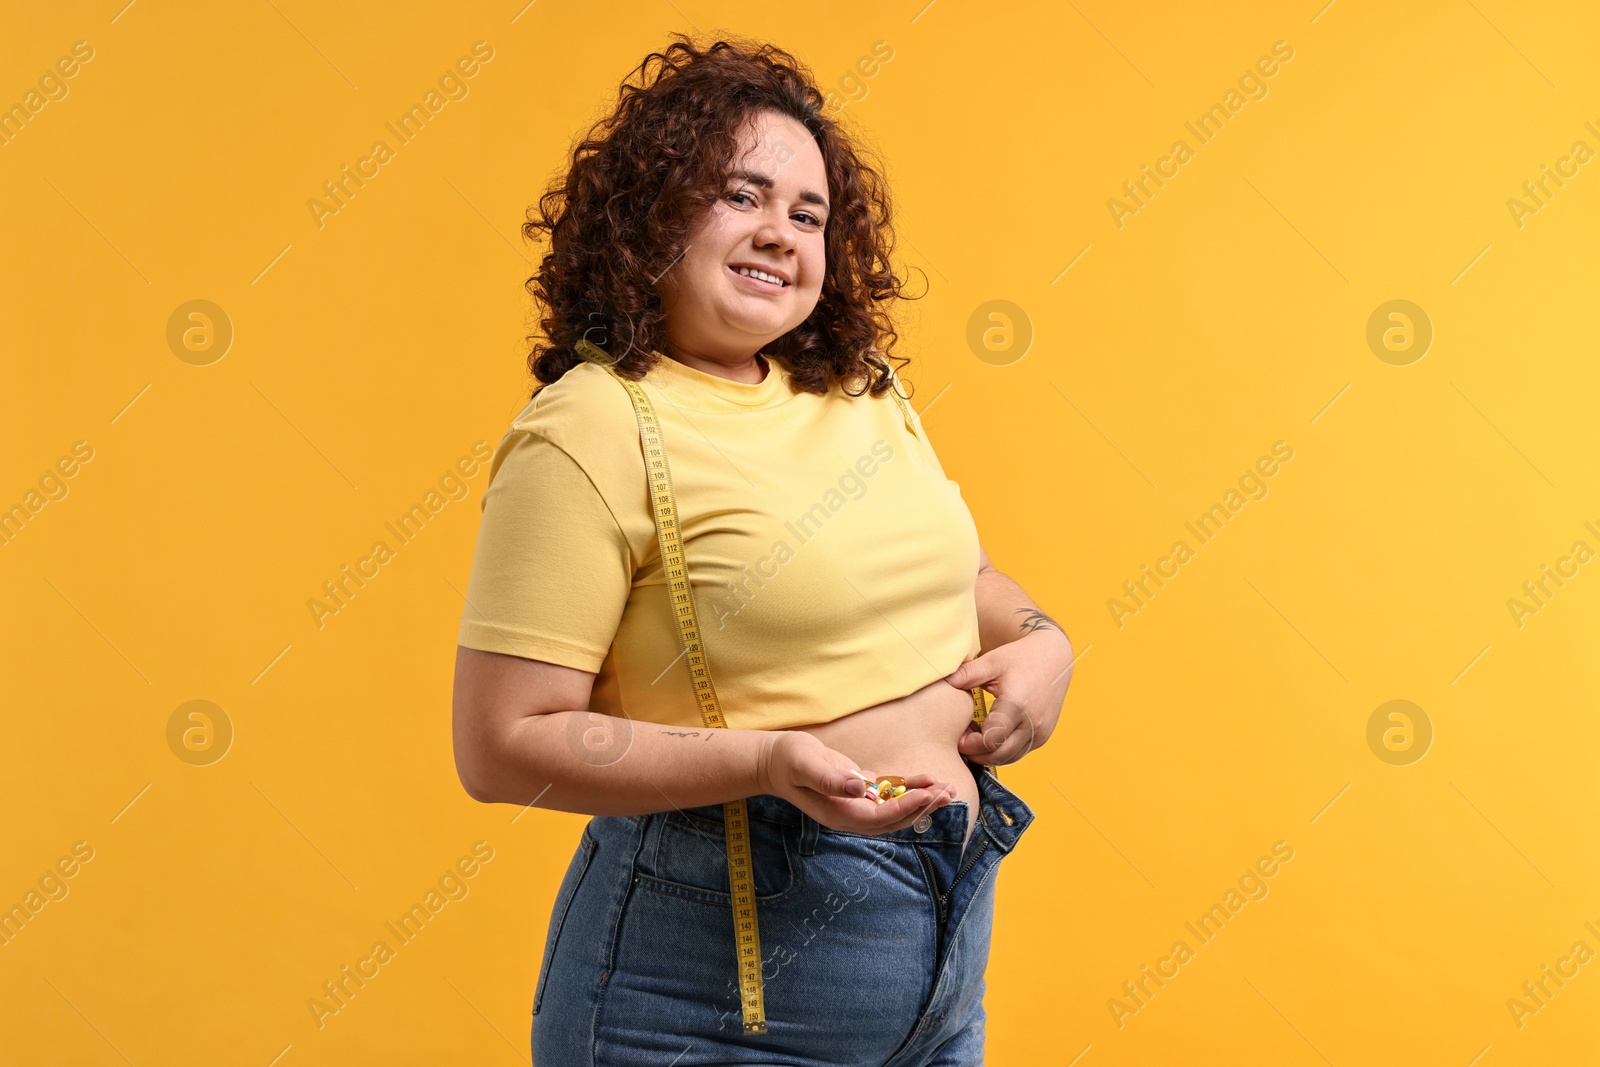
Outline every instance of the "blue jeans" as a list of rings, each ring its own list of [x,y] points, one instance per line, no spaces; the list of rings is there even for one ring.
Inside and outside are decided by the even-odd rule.
[[[721,805],[634,816],[593,817],[586,826],[555,900],[533,1006],[532,1054],[535,1067],[685,1067],[711,1064],[876,1067],[977,1067],[983,1063],[985,969],[989,953],[997,867],[1035,817],[1031,809],[985,766],[967,761],[980,787],[979,824],[963,849],[969,806],[956,800],[909,827],[875,836],[831,830],[780,797],[765,794],[747,798],[768,1033],[743,1034]]]

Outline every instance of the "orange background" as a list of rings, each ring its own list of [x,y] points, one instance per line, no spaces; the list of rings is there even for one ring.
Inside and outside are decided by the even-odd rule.
[[[524,213],[627,72],[679,28],[768,38],[800,55],[887,162],[905,265],[927,275],[927,297],[902,309],[914,400],[995,561],[1071,632],[1081,659],[1058,733],[1004,776],[1039,816],[1002,875],[987,998],[991,1064],[1580,1064],[1600,1059],[1600,965],[1591,960],[1520,1020],[1507,1003],[1582,943],[1600,953],[1595,642],[1600,614],[1594,307],[1600,164],[1569,153],[1600,150],[1595,9],[1578,3],[1239,4],[814,4],[802,9],[704,3],[410,5],[357,12],[291,0],[235,5],[13,5],[0,38],[0,106],[60,87],[0,149],[5,225],[0,506],[41,504],[0,548],[6,694],[0,906],[21,902],[60,861],[74,872],[0,952],[8,1063],[300,1064],[525,1062],[532,993],[552,899],[585,816],[474,804],[456,781],[448,731],[455,637],[486,471],[452,481],[455,462],[496,441],[527,395]],[[492,852],[427,928],[320,1029],[306,1004],[479,843]],[[320,228],[307,205],[480,40],[493,57]],[[306,604],[434,488],[438,512],[341,610],[317,623]],[[1294,853],[1208,944],[1186,930],[1281,840]],[[1186,530],[1281,441],[1294,451],[1212,540]],[[169,345],[169,319],[191,300],[211,301],[234,333],[227,351]],[[1207,144],[1187,130],[1281,40],[1293,54],[1258,82]],[[1192,556],[1130,615],[1109,603],[1182,540]],[[189,700],[214,704],[210,757],[200,766],[168,725]],[[1142,1005],[1122,989],[1184,939],[1194,955]],[[1123,192],[1182,138],[1193,153],[1140,205]],[[58,84],[45,77],[79,40],[94,53]],[[1536,205],[1522,189],[1548,166],[1568,172]],[[1522,586],[1564,567],[1535,606]],[[1369,721],[1393,699],[1413,705],[1402,720]]]

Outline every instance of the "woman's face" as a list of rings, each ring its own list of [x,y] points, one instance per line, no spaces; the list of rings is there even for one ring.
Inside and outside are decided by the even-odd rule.
[[[741,154],[721,198],[692,225],[683,254],[660,279],[667,334],[677,356],[691,366],[697,361],[735,367],[745,364],[765,345],[796,327],[811,314],[819,297],[825,264],[824,233],[829,207],[826,171],[821,152],[804,126],[788,116],[764,110],[754,114],[741,135]],[[782,280],[779,284],[739,274],[739,267],[757,268]]]

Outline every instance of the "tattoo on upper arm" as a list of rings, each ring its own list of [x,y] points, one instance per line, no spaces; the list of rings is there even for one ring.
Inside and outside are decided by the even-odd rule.
[[[1022,631],[1026,633],[1048,627],[1053,628],[1065,635],[1064,630],[1056,622],[1043,612],[1036,609],[1016,609],[1025,616],[1020,623]]]

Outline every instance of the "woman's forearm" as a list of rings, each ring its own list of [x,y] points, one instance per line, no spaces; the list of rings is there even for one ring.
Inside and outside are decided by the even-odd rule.
[[[477,799],[595,815],[634,815],[715,804],[763,793],[770,788],[766,761],[777,732],[764,730],[672,726],[583,710],[549,712],[524,716],[513,727],[492,762],[492,780],[478,783]]]
[[[980,653],[984,654],[1036,630],[1049,630],[1065,636],[1064,630],[1040,608],[1013,579],[991,566],[980,570],[975,585],[975,597],[979,622]]]

